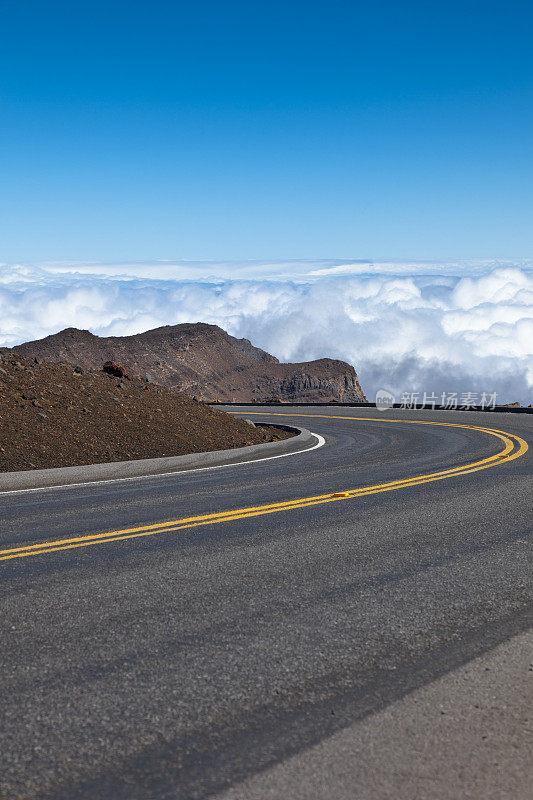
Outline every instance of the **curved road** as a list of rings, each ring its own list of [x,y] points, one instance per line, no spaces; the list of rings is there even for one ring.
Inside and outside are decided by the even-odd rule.
[[[444,789],[413,789],[416,775],[398,749],[414,719],[437,725],[428,715],[442,696],[459,717],[467,696],[500,697],[498,714],[509,726],[499,746],[497,772],[511,783],[492,795],[474,782],[471,797],[519,797],[532,761],[516,759],[522,743],[520,698],[512,697],[511,672],[523,655],[522,638],[532,623],[529,560],[531,556],[532,415],[328,408],[261,409],[255,406],[238,414],[302,425],[325,437],[324,447],[292,457],[213,470],[94,485],[0,495],[1,638],[0,797],[64,800],[118,798],[299,797],[297,785],[317,771],[302,797],[445,797]],[[494,753],[480,743],[474,754],[480,774],[494,764]],[[357,762],[334,766],[341,752],[357,753]],[[398,756],[397,780],[379,784]],[[426,751],[424,764],[437,757],[441,740]],[[481,681],[491,669],[499,674],[492,684]],[[356,792],[346,774],[362,780]],[[384,729],[397,738],[385,747]]]

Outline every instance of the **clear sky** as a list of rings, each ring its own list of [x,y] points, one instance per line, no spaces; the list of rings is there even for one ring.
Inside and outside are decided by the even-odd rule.
[[[533,2],[529,0],[391,0],[274,0],[106,1],[5,0],[1,5],[0,138],[2,190],[0,194],[0,261],[171,259],[516,257],[533,255]]]

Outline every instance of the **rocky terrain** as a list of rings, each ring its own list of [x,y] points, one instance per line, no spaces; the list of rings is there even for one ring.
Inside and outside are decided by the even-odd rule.
[[[365,399],[354,368],[343,361],[327,359],[298,363],[280,363],[277,358],[254,346],[246,339],[234,338],[217,326],[201,323],[166,326],[135,335],[122,337],[98,337],[87,331],[69,328],[48,337],[16,346],[13,350],[21,356],[52,362],[64,361],[88,369],[99,369],[104,362],[111,360],[119,362],[137,379],[142,378],[205,400],[267,401],[278,399],[283,401],[328,402],[334,401],[357,402]]]
[[[106,370],[87,371],[82,368],[59,364],[39,363],[16,354],[4,355],[0,364],[0,472],[106,462],[176,455],[238,447],[286,438],[292,434],[269,427],[258,427],[200,403],[178,392],[129,377],[118,364],[106,365]]]

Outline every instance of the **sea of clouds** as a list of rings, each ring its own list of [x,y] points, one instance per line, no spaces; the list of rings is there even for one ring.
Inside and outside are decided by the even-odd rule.
[[[70,326],[88,329],[99,335],[128,335],[162,325],[200,321],[216,323],[233,335],[246,338],[285,361],[302,361],[328,356],[353,363],[369,400],[381,388],[392,391],[398,399],[403,392],[447,393],[451,392],[498,393],[498,402],[533,403],[533,261],[505,262],[409,263],[323,260],[310,262],[164,262],[117,264],[0,265],[0,344],[8,346],[44,336]]]

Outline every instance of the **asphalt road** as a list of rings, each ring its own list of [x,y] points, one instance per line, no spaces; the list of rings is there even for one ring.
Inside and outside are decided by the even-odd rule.
[[[231,797],[232,788],[253,780],[253,796],[297,797],[284,766],[306,756],[307,772],[320,763],[316,748],[329,746],[331,758],[347,744],[342,738],[357,724],[369,725],[413,697],[424,696],[425,709],[440,681],[460,682],[460,671],[515,641],[531,627],[532,447],[526,453],[514,435],[532,443],[533,415],[282,407],[284,421],[298,423],[326,437],[323,448],[287,458],[194,473],[0,496],[1,550],[23,557],[1,559],[0,797],[69,800]],[[498,765],[516,786],[516,770],[530,769],[531,759]],[[404,480],[474,463],[478,466],[422,482]],[[473,428],[454,425],[491,427],[511,434],[511,443]],[[200,516],[202,520],[153,528],[148,536],[142,526]],[[502,698],[513,673],[500,666],[497,672]],[[60,541],[62,548],[31,549],[34,544]],[[273,769],[279,794],[267,794]],[[333,773],[330,798],[342,796]],[[484,462],[507,447],[511,457]],[[406,717],[389,713],[393,729]],[[450,422],[453,426],[412,424],[421,421]],[[257,419],[276,421],[268,408]],[[382,748],[380,771],[388,769]],[[372,736],[384,738],[376,722]],[[121,535],[89,538],[119,530]],[[361,487],[381,486],[370,493]],[[397,480],[398,488],[382,486]]]

